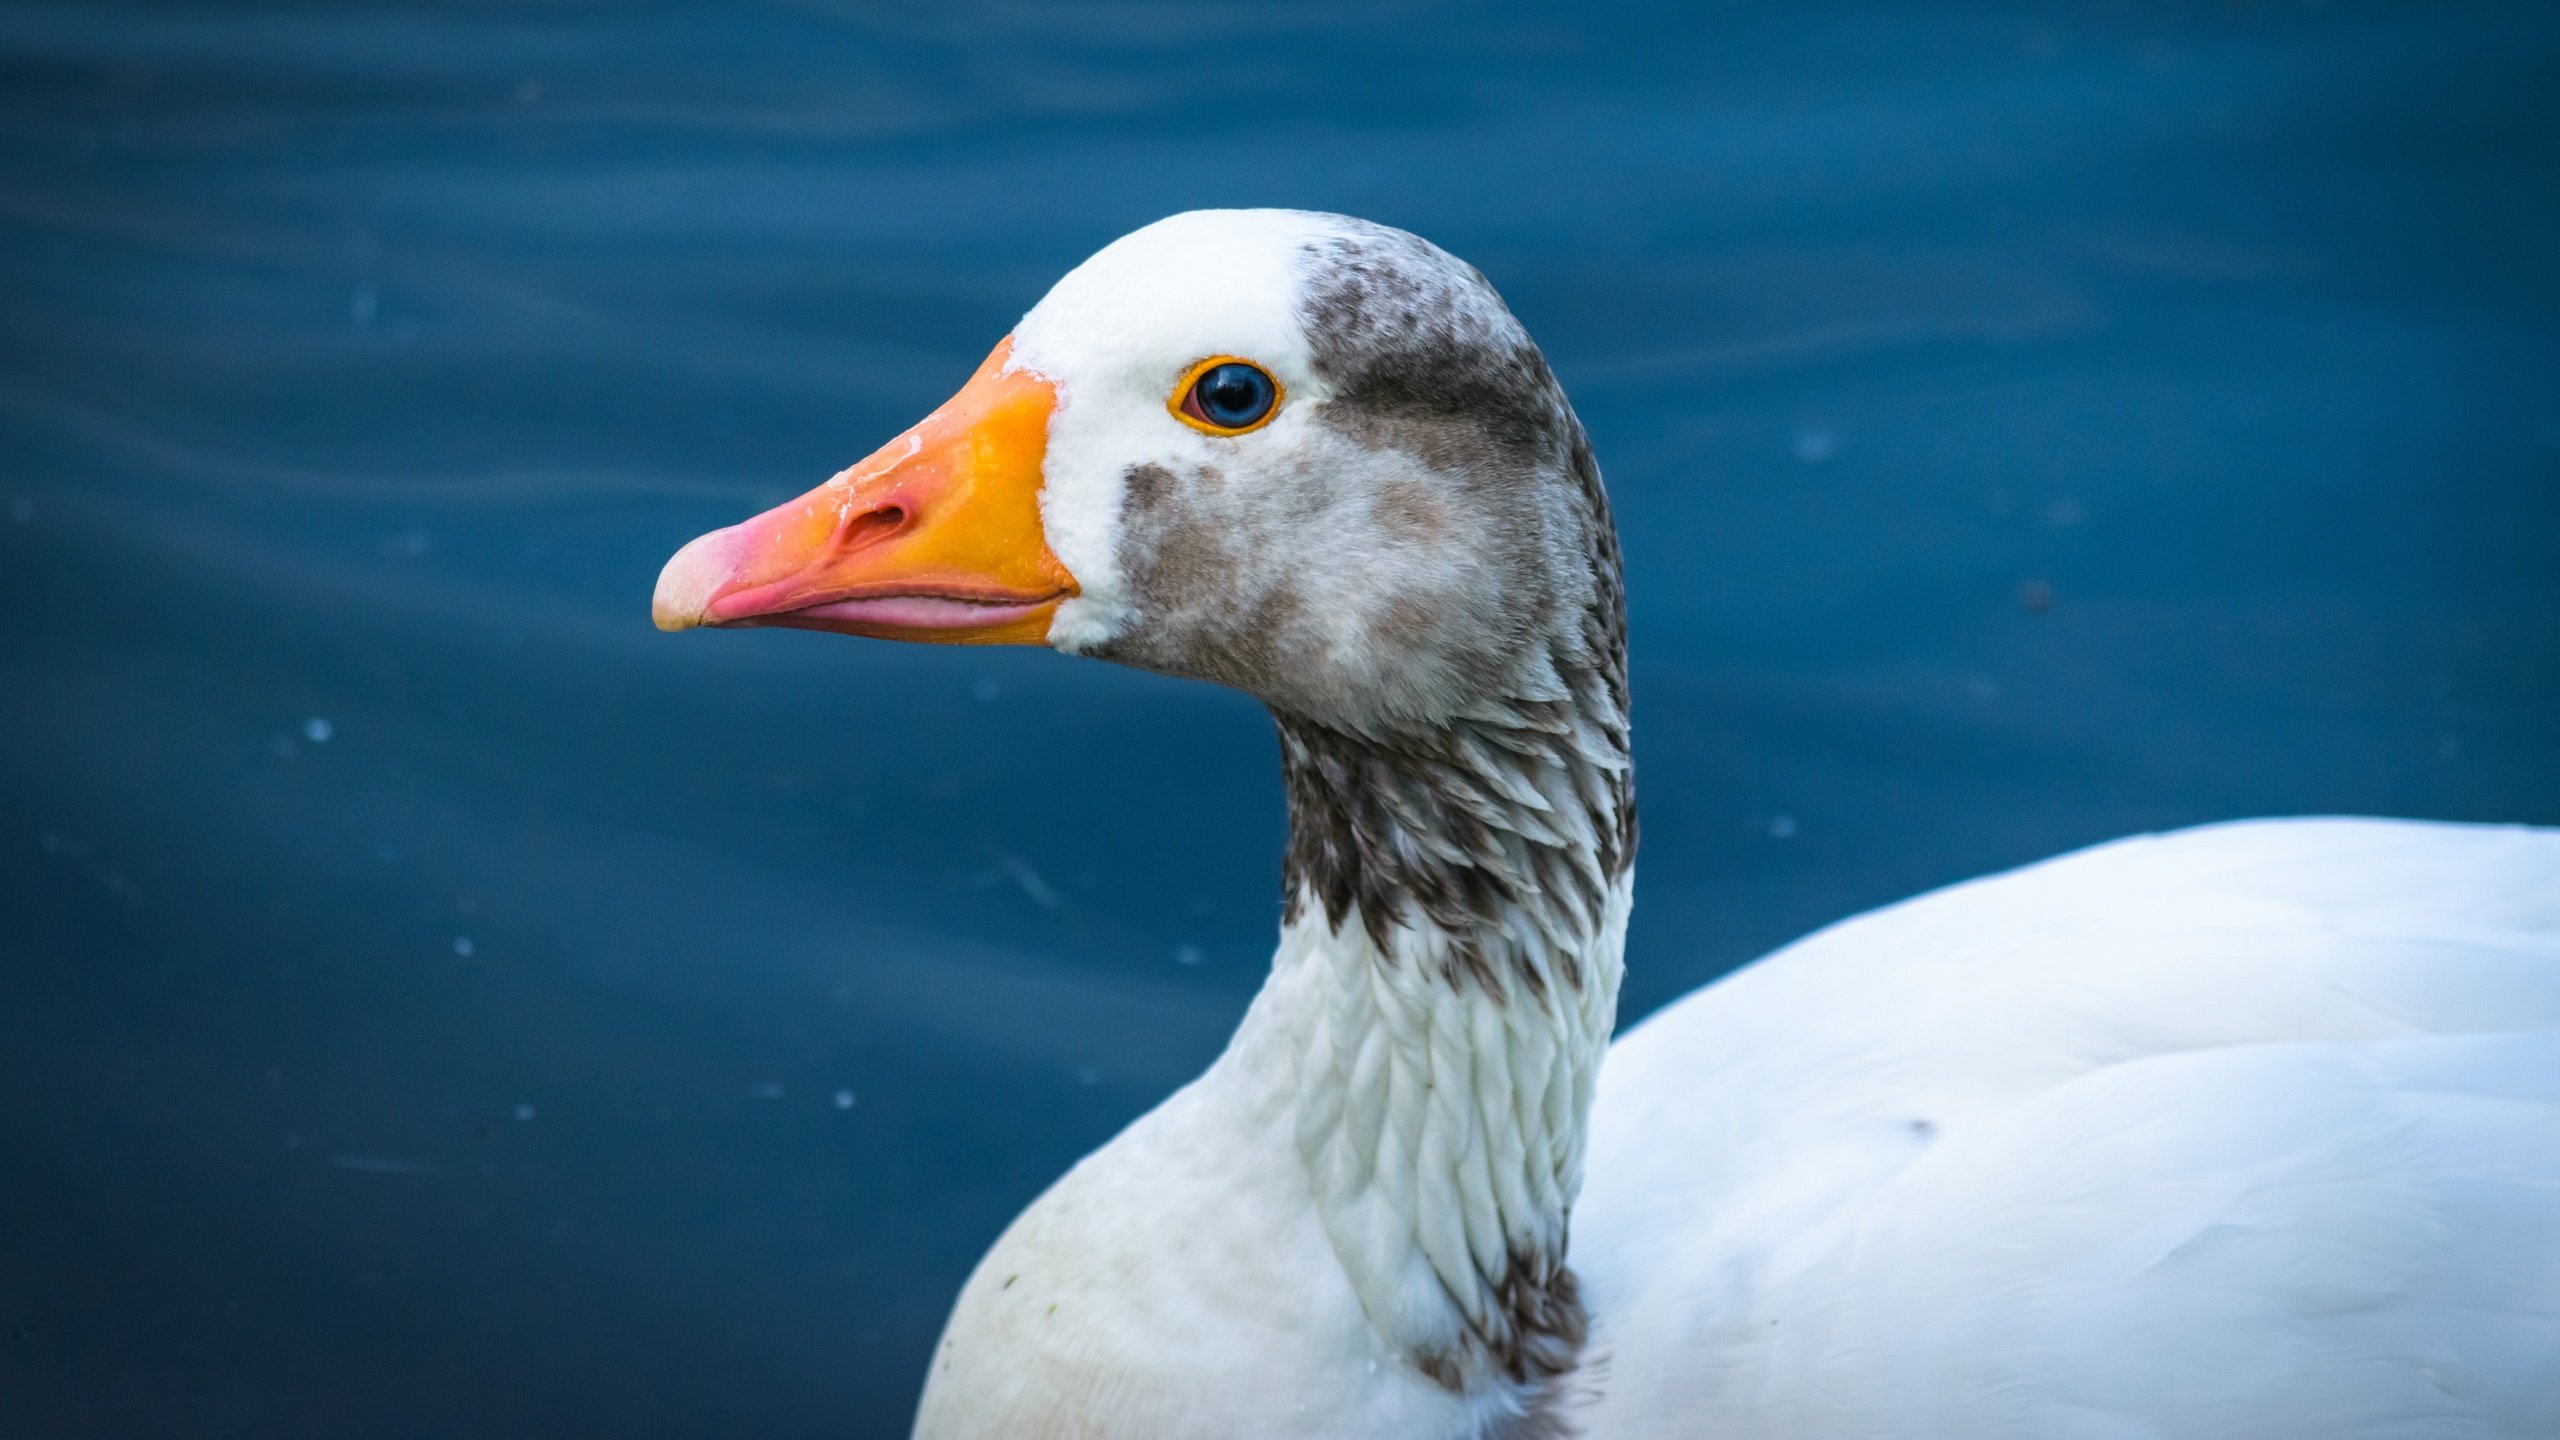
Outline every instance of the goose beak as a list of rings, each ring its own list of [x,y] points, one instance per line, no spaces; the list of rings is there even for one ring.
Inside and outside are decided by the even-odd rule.
[[[1012,344],[1008,337],[952,399],[897,439],[799,499],[686,544],[664,567],[653,598],[653,617],[658,628],[784,626],[893,639],[964,644],[1044,644],[1057,605],[1078,592],[1074,579],[1047,546],[1039,508],[1048,425],[1058,397],[1051,381],[1023,369],[1007,370]]]

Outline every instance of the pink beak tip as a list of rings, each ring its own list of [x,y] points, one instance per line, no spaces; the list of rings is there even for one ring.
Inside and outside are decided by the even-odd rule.
[[[660,631],[675,632],[705,624],[709,607],[729,581],[733,571],[736,526],[702,535],[684,546],[668,561],[657,580],[652,603],[652,619]]]

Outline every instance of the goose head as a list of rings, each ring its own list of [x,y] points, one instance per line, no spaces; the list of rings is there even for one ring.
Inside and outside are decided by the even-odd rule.
[[[1618,667],[1619,600],[1613,536],[1583,433],[1536,347],[1479,271],[1416,236],[1346,217],[1293,211],[1197,211],[1161,220],[1111,244],[1060,280],[944,407],[802,498],[688,544],[664,568],[653,605],[660,628],[789,626],[911,641],[1037,644],[1241,688],[1289,718],[1360,736],[1427,728],[1508,700],[1564,695],[1563,670]]]

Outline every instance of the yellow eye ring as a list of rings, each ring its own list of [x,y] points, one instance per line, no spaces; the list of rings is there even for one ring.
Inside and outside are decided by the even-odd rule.
[[[1267,369],[1251,361],[1229,355],[1215,355],[1196,362],[1183,373],[1167,399],[1168,410],[1183,423],[1206,434],[1229,437],[1246,434],[1268,424],[1278,414],[1286,395],[1284,388]]]

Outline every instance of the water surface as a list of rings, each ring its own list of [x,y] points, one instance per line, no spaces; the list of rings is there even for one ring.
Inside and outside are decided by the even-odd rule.
[[[993,1233],[1050,1178],[1212,1057],[1267,963],[1282,824],[1269,725],[1243,698],[1042,653],[912,649],[786,632],[662,638],[646,619],[655,569],[680,541],[807,487],[937,404],[1058,273],[1126,228],[1192,205],[1288,203],[1410,226],[1482,265],[1541,339],[1590,425],[1627,534],[1645,839],[1626,1003],[1638,1015],[1809,927],[1916,890],[2140,828],[2287,811],[2560,821],[2560,17],[2549,5],[1261,5],[98,5],[0,9],[0,1429],[13,1437],[899,1435],[947,1300]]]

